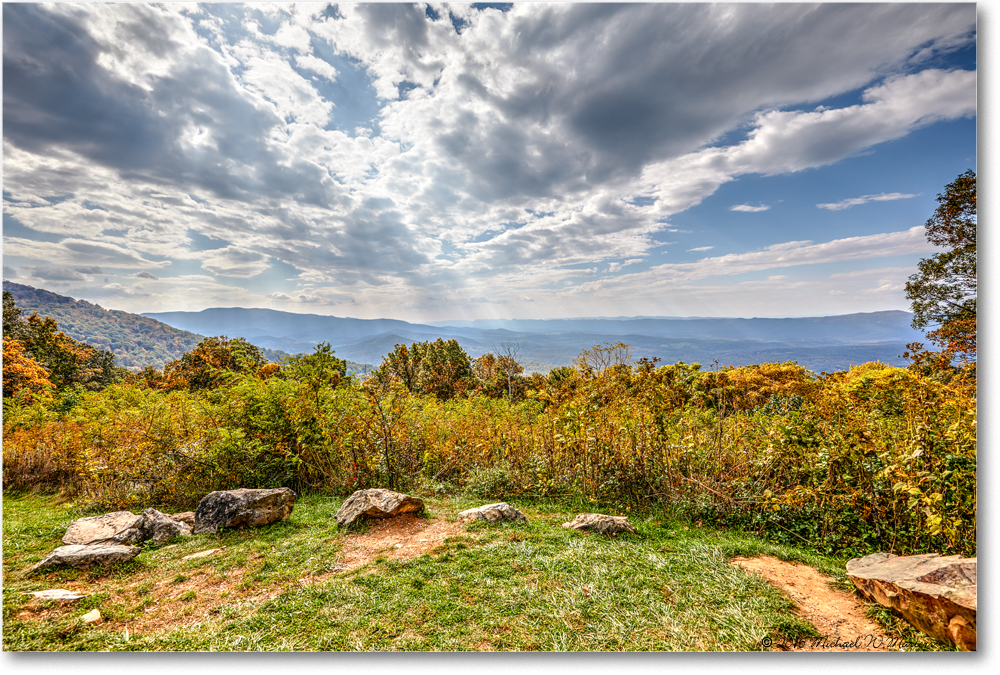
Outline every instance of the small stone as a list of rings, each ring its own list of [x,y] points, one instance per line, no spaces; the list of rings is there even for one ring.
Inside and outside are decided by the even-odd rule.
[[[52,589],[28,593],[26,593],[40,599],[48,599],[64,601],[74,601],[86,597],[85,595],[81,595],[65,589]]]
[[[418,498],[384,489],[375,488],[355,491],[342,505],[335,517],[339,526],[349,526],[364,516],[381,519],[398,516],[407,513],[419,513],[425,508],[422,500]]]
[[[69,545],[130,545],[142,541],[142,530],[143,518],[128,511],[119,511],[103,515],[77,519],[71,523],[62,539],[63,543]]]
[[[95,623],[101,621],[102,617],[99,609],[95,608],[81,617],[83,623],[88,624]]]
[[[187,560],[200,558],[207,557],[215,553],[219,552],[223,550],[222,548],[213,548],[185,556],[180,559],[183,560]]]
[[[69,545],[59,547],[53,551],[41,561],[29,569],[29,573],[57,566],[70,566],[81,569],[89,569],[94,566],[131,561],[142,551],[139,547],[116,545]]]
[[[465,521],[483,520],[489,522],[509,521],[522,522],[526,521],[526,517],[517,509],[504,502],[499,502],[469,509],[458,514],[458,520]]]
[[[296,495],[291,489],[285,487],[273,489],[242,489],[212,492],[201,500],[195,513],[194,534],[217,533],[222,527],[261,526],[284,520],[291,514]]]
[[[625,532],[634,534],[638,532],[631,524],[626,517],[591,513],[580,514],[571,522],[563,523],[562,527],[578,530],[590,530],[605,534],[609,534]]]

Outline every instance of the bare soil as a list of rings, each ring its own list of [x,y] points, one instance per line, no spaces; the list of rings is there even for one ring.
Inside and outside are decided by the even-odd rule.
[[[370,529],[363,534],[347,536],[341,550],[339,572],[357,568],[379,557],[398,560],[410,559],[432,551],[440,545],[448,538],[464,533],[461,523],[440,520],[431,522],[411,514],[404,515],[383,520],[372,525]]]
[[[831,587],[832,580],[808,565],[791,563],[769,556],[762,556],[755,558],[735,557],[732,564],[759,575],[786,593],[797,606],[797,616],[811,623],[823,637],[781,644],[776,638],[770,648],[773,651],[836,652],[901,651],[900,645],[886,635],[880,626],[865,616],[865,606],[853,594]]]

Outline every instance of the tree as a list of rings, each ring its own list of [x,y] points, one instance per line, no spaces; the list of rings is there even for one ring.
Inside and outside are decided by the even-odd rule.
[[[26,323],[21,316],[22,310],[16,306],[15,301],[11,293],[5,290],[3,293],[3,337],[19,340],[23,340],[26,336]]]
[[[394,351],[384,357],[382,364],[372,375],[384,388],[394,381],[401,382],[409,392],[433,395],[442,400],[446,400],[466,392],[470,387],[474,376],[471,360],[455,339],[445,341],[440,338],[433,342],[416,342],[409,346],[397,344]]]
[[[469,388],[473,375],[471,360],[455,339],[445,342],[441,337],[436,340],[426,344],[417,373],[417,388],[422,393],[433,395],[442,400],[447,400],[462,394]]]
[[[46,370],[26,352],[22,343],[18,340],[3,336],[3,361],[2,365],[3,385],[3,398],[13,397],[23,390],[27,390],[33,393],[43,395],[51,391],[53,387],[49,380]]]
[[[387,385],[390,380],[401,381],[408,391],[412,392],[416,391],[416,379],[423,350],[426,347],[426,343],[413,343],[409,348],[404,344],[396,344],[393,351],[384,357],[381,366],[373,372],[373,376],[382,383]]]
[[[613,344],[607,342],[602,345],[596,345],[591,349],[583,349],[573,363],[580,369],[580,371],[589,375],[597,374],[602,376],[610,369],[616,366],[631,364],[632,348],[627,344],[619,341]]]
[[[267,363],[258,347],[241,338],[230,339],[225,336],[205,338],[192,350],[184,354],[180,359],[168,363],[164,368],[164,378],[168,389],[187,388],[194,390],[215,388],[224,384],[236,373],[255,374]]]
[[[324,386],[336,387],[346,375],[347,366],[345,360],[335,357],[330,343],[322,342],[315,347],[313,354],[299,354],[286,358],[284,373],[290,379],[301,382],[317,393]]]
[[[520,354],[520,346],[517,342],[503,341],[497,351],[499,368],[506,378],[507,382],[508,396],[511,403],[514,403],[515,381],[524,371],[523,366],[519,363],[517,359]]]
[[[939,205],[926,224],[926,234],[928,241],[947,250],[920,261],[917,274],[910,276],[906,286],[906,297],[911,301],[914,314],[913,327],[919,329],[938,326],[926,335],[930,341],[943,349],[948,356],[958,356],[968,361],[976,355],[977,279],[976,267],[977,243],[976,173],[970,170],[962,174],[937,197]]]

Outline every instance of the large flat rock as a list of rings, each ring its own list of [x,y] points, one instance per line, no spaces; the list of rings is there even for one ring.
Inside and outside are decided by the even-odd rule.
[[[141,551],[139,547],[120,545],[66,545],[58,548],[53,551],[41,561],[30,568],[28,572],[33,572],[61,566],[69,566],[86,570],[96,566],[129,561],[135,558]]]
[[[194,534],[217,533],[222,527],[257,527],[284,520],[291,514],[296,496],[291,489],[283,487],[272,489],[241,489],[211,492],[202,499],[195,512]]]
[[[861,593],[871,600],[891,609],[924,633],[968,651],[976,651],[977,573],[977,559],[958,556],[941,556],[935,553],[907,556],[897,556],[886,553],[877,553],[848,561],[847,568],[848,576]]]
[[[367,517],[380,519],[398,516],[407,513],[420,513],[424,508],[424,504],[421,499],[404,494],[378,488],[367,489],[355,491],[342,505],[336,515],[336,520],[339,526],[349,526],[360,518]]]
[[[80,518],[71,523],[62,539],[63,543],[69,545],[128,545],[137,543],[143,540],[143,517],[127,511],[119,511],[99,516]]]

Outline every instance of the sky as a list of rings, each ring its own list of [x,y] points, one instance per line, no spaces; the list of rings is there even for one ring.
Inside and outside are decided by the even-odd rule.
[[[256,306],[305,313],[415,321],[600,316],[805,316],[908,309],[903,286],[920,259],[939,251],[923,235],[938,192],[977,161],[976,7],[972,4],[496,4],[106,4],[3,5],[3,278],[134,313]]]

